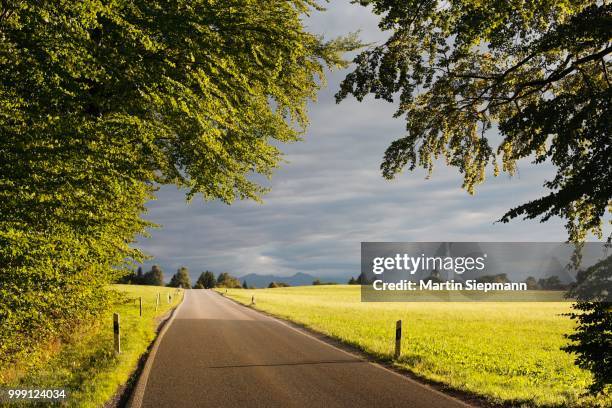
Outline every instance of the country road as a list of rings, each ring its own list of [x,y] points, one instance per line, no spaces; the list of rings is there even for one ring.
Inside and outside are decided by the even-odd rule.
[[[465,404],[423,385],[345,352],[274,319],[237,304],[210,290],[185,290],[185,299],[151,357],[150,369],[142,373],[146,380],[141,401],[143,407],[360,407],[374,408],[387,407],[465,407]]]

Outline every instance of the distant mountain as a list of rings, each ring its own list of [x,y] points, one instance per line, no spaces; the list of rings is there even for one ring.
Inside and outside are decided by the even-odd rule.
[[[283,282],[293,286],[301,286],[312,285],[312,282],[318,279],[327,282],[331,282],[346,283],[345,280],[318,278],[309,274],[299,272],[291,276],[262,275],[253,273],[239,277],[240,282],[246,281],[249,286],[253,286],[257,288],[266,288],[272,282]]]

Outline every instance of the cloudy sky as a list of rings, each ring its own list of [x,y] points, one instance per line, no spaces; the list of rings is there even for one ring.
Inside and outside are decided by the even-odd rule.
[[[328,87],[320,92],[318,101],[310,105],[311,124],[303,141],[283,147],[288,162],[277,171],[271,182],[272,191],[264,198],[264,203],[238,202],[230,206],[215,202],[204,202],[196,199],[187,205],[184,193],[171,187],[162,188],[156,201],[149,203],[146,218],[162,225],[160,229],[151,230],[151,238],[140,239],[137,245],[154,257],[149,263],[161,264],[168,278],[180,265],[188,266],[194,278],[206,269],[216,272],[228,271],[238,277],[250,273],[288,275],[303,271],[321,277],[346,277],[359,274],[360,241],[564,241],[566,237],[562,221],[554,220],[547,223],[516,221],[509,224],[494,223],[506,210],[543,194],[542,183],[554,173],[550,167],[522,163],[516,176],[491,177],[472,197],[460,188],[462,179],[456,170],[439,165],[431,179],[426,180],[424,172],[406,173],[391,183],[380,176],[379,165],[385,149],[391,141],[403,135],[404,119],[392,119],[394,105],[371,99],[358,104],[353,98],[336,105],[333,97],[346,71],[330,74]],[[385,35],[377,30],[377,18],[366,9],[343,0],[334,0],[326,12],[313,14],[306,22],[310,30],[330,37],[361,29],[361,39],[369,43],[382,41]]]

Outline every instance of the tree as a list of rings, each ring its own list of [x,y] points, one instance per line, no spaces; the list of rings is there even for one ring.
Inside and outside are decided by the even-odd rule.
[[[201,0],[168,2],[154,0],[146,2],[91,0],[86,7],[76,7],[72,1],[25,1],[0,4],[0,133],[0,346],[0,364],[8,364],[20,354],[34,360],[32,352],[52,338],[71,331],[73,322],[108,310],[114,295],[104,288],[145,256],[130,244],[152,224],[140,218],[146,202],[154,197],[156,184],[174,184],[187,189],[187,196],[230,203],[236,199],[259,199],[265,189],[251,180],[254,173],[269,176],[281,161],[279,142],[296,141],[307,125],[306,105],[321,86],[325,67],[345,66],[342,53],[359,45],[352,37],[326,41],[305,30],[301,18],[314,4],[311,0],[210,2]]]
[[[550,276],[552,277],[538,279],[538,285],[541,289],[546,290],[560,290],[564,289],[564,285],[561,282],[558,276]]]
[[[240,281],[236,278],[232,276],[228,273],[227,272],[223,272],[218,276],[216,285],[217,287],[232,288],[240,288],[242,287]]]
[[[198,279],[194,288],[202,289],[207,289],[214,288],[216,283],[215,278],[213,273],[209,271],[204,271],[206,272],[202,272]]]
[[[191,288],[191,281],[188,269],[187,267],[180,267],[172,278],[168,286],[187,289]]]
[[[323,283],[319,280],[321,279],[317,279],[313,281],[312,284],[313,285],[320,285]]]
[[[362,285],[366,285],[370,284],[370,281],[364,273],[360,273],[360,274],[356,280],[357,284]]]
[[[525,280],[525,281],[528,290],[535,290],[539,289],[539,286],[536,279],[534,277],[530,276]]]
[[[357,281],[352,275],[348,282],[349,285],[353,285],[357,284]]]
[[[144,278],[143,274],[143,270],[142,267],[139,266],[135,277],[134,283],[138,284],[142,284]]]
[[[164,281],[163,272],[161,268],[157,265],[153,265],[150,271],[144,274],[139,284],[145,285],[160,286],[164,286]]]
[[[570,242],[583,242],[590,231],[601,239],[603,218],[612,210],[612,145],[610,141],[612,88],[610,84],[612,4],[593,0],[510,3],[504,0],[467,1],[415,0],[359,0],[360,4],[373,6],[373,11],[381,17],[379,27],[392,33],[386,43],[362,51],[355,59],[356,68],[345,78],[336,97],[339,102],[351,94],[361,101],[369,94],[389,102],[399,101],[395,117],[406,117],[406,135],[393,142],[386,151],[381,167],[383,176],[390,180],[407,167],[410,171],[423,166],[431,175],[436,159],[441,158],[464,175],[463,187],[472,195],[476,186],[484,181],[487,168],[492,167],[495,176],[502,170],[514,175],[519,160],[530,158],[536,164],[553,163],[557,174],[543,185],[549,190],[547,194],[509,210],[500,218],[503,223],[518,217],[546,221],[555,216],[565,219]],[[606,336],[599,325],[582,325],[579,330],[591,331],[582,338]],[[595,359],[584,367],[597,367],[604,356],[591,353],[582,357]],[[586,301],[576,306],[598,313],[601,309]],[[498,130],[501,137],[496,148],[490,135],[492,130]]]
[[[244,289],[248,289],[248,286],[246,280],[244,280],[242,284],[242,288]]]
[[[593,374],[594,380],[590,387],[591,391],[596,393],[604,390],[612,384],[612,315],[610,311],[612,303],[612,255],[585,270],[578,273],[577,278],[577,284],[569,291],[569,295],[577,299],[577,303],[573,307],[576,312],[570,313],[570,317],[579,323],[576,332],[567,336],[573,343],[563,348],[576,355],[576,365],[582,368],[588,370]]]
[[[117,281],[117,283],[122,284],[134,284],[136,279],[136,275],[135,271],[127,271],[125,275],[121,276]]]
[[[399,100],[396,116],[406,118],[406,135],[392,143],[386,151],[381,167],[384,178],[392,179],[406,167],[412,171],[419,165],[431,173],[436,159],[442,157],[464,175],[463,187],[473,194],[476,185],[484,181],[486,168],[491,165],[496,175],[500,168],[514,175],[519,159],[532,158],[537,165],[550,161],[557,169],[557,175],[545,185],[550,191],[547,195],[509,210],[501,219],[503,223],[520,216],[545,221],[554,216],[566,218],[570,241],[582,241],[589,231],[601,235],[601,223],[612,198],[612,145],[610,141],[612,87],[609,72],[612,63],[609,26],[612,12],[612,5],[593,0],[570,2],[522,2],[516,8],[501,0],[443,2],[439,0],[360,0],[361,5],[373,5],[374,13],[382,15],[379,28],[392,31],[385,43],[362,52],[355,58],[356,68],[345,78],[337,95],[338,102],[351,94],[361,101],[367,94],[391,102]],[[496,127],[503,138],[494,150],[489,131]]]

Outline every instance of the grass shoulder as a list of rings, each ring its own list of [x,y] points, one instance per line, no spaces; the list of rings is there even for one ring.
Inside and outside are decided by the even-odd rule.
[[[64,388],[69,390],[68,406],[89,407],[103,406],[115,397],[117,393],[128,381],[137,368],[139,361],[155,338],[157,328],[162,318],[166,315],[182,301],[184,291],[173,288],[154,286],[124,285],[111,285],[108,289],[120,292],[119,301],[102,317],[83,326],[61,344],[57,343],[49,346],[48,357],[43,365],[35,369],[19,373],[11,378],[7,378],[1,386],[16,386],[24,388]],[[120,314],[121,336],[121,354],[115,355],[113,343],[113,313]],[[143,314],[141,318],[139,300],[142,296]],[[159,308],[155,306],[158,292],[160,296]]]

